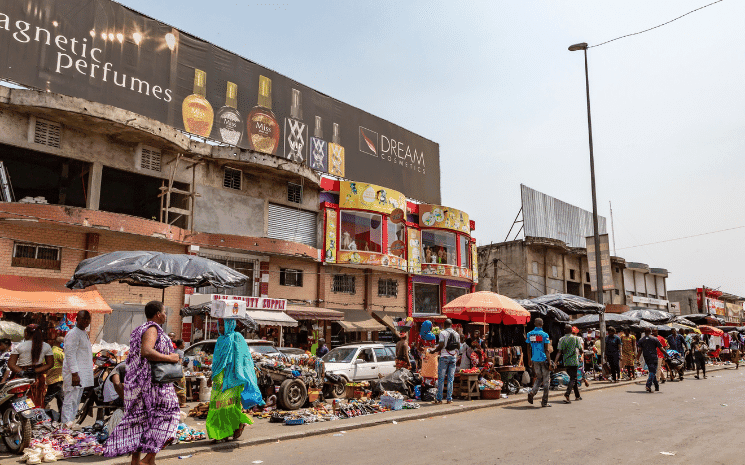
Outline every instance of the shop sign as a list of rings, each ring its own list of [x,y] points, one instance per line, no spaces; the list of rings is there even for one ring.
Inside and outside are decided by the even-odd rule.
[[[348,182],[342,181],[340,184],[340,208],[345,208],[365,210],[386,214],[391,214],[394,210],[406,208],[406,196],[403,194],[394,190],[376,185],[357,182]]]
[[[389,217],[390,221],[394,223],[395,224],[399,224],[404,222],[405,220],[405,214],[403,209],[401,208],[395,208],[391,213]]]
[[[216,294],[192,294],[190,304],[192,306],[216,300],[237,300],[245,302],[247,310],[275,310],[284,311],[287,307],[287,303],[286,299],[279,299],[264,297],[256,297],[240,296]]]
[[[440,202],[439,145],[389,122],[318,92],[289,78],[110,0],[0,0],[0,77],[43,91],[63,94],[125,109],[204,138],[302,163],[317,171],[347,178],[391,185],[413,197],[432,202]],[[204,3],[203,15],[224,14],[220,6]]]
[[[337,240],[337,211],[328,209],[330,210],[326,210],[326,220],[325,243],[325,250],[324,261],[327,263],[336,263],[336,252],[337,248],[336,244]]]
[[[337,263],[343,263],[380,266],[400,269],[406,271],[407,267],[407,262],[404,258],[393,255],[383,254],[372,252],[350,251],[340,251],[338,254],[338,258]]]
[[[473,273],[471,269],[454,266],[435,264],[423,263],[421,266],[421,270],[419,274],[424,275],[433,275],[446,276],[471,279]]]
[[[472,274],[474,283],[478,283],[479,276],[478,273],[478,253],[477,248],[475,243],[471,243],[472,263]]]
[[[390,247],[390,252],[394,255],[399,257],[403,256],[406,246],[404,242],[399,240],[397,240],[392,243]]]
[[[470,223],[468,214],[459,210],[452,208],[436,205],[431,205],[423,204],[419,206],[419,226],[426,227],[446,229],[457,231],[463,233],[470,234]]]
[[[708,313],[711,313],[719,315],[726,315],[725,305],[723,301],[707,297],[706,299],[707,305],[707,309]]]
[[[410,228],[408,231],[408,252],[409,268],[408,272],[414,274],[419,274],[421,271],[421,232],[418,230]]]
[[[609,237],[607,234],[599,235],[599,243],[601,269],[600,271],[603,290],[610,290],[615,289],[615,285],[612,274],[612,270],[609,246]],[[597,273],[596,266],[595,245],[594,236],[588,236],[586,239],[586,246],[591,288],[593,292],[597,290]]]
[[[668,300],[658,299],[640,296],[632,296],[631,299],[634,303],[650,304],[662,306],[667,306],[669,302]]]

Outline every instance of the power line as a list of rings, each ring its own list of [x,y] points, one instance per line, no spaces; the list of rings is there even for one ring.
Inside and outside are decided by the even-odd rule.
[[[670,239],[648,243],[631,246],[623,247],[619,248],[619,250],[641,247],[657,244],[670,242],[692,238],[702,236],[724,232],[734,230],[745,228],[745,225],[740,226],[729,228],[708,232]]]
[[[597,47],[606,44],[623,38],[641,34],[661,27],[671,23],[695,12],[720,2],[724,0],[716,0],[716,1],[690,11],[682,15],[671,20],[661,24],[645,30],[625,35],[594,45],[587,47],[590,48]]]

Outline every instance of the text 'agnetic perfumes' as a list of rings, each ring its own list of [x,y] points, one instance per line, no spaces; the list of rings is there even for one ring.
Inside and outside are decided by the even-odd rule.
[[[275,116],[271,109],[272,108],[271,85],[271,79],[264,76],[259,76],[258,105],[252,109],[247,118],[247,127],[250,145],[253,150],[269,154],[275,155],[279,144],[280,134],[280,130]]]
[[[237,146],[241,141],[243,133],[243,123],[241,115],[237,110],[237,84],[228,81],[226,95],[226,104],[218,112],[216,116],[216,123],[220,139],[224,142]]]
[[[336,176],[343,177],[345,176],[345,149],[341,144],[340,131],[338,123],[333,123],[333,131],[332,142],[328,144],[328,173]]]
[[[328,172],[328,147],[327,142],[323,140],[322,127],[322,120],[320,116],[315,116],[315,122],[314,135],[310,140],[310,164],[312,169],[326,173]]]
[[[185,98],[182,105],[182,113],[184,125],[186,131],[203,137],[209,137],[214,120],[214,112],[212,107],[206,98],[206,72],[195,68],[194,87],[193,94]]]
[[[307,124],[302,121],[302,102],[300,90],[292,89],[292,102],[290,112],[290,118],[285,118],[284,123],[284,157],[290,160],[298,163],[302,163],[306,160],[307,148]]]

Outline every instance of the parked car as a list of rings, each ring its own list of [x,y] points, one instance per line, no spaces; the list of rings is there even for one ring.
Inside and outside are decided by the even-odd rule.
[[[298,348],[286,347],[279,347],[278,350],[285,355],[291,356],[304,355],[307,353],[303,350]]]
[[[258,353],[272,357],[281,357],[282,353],[274,345],[272,341],[256,339],[246,339],[249,348],[252,353]],[[185,358],[194,357],[199,352],[203,352],[208,355],[212,355],[215,349],[216,339],[211,339],[209,340],[204,340],[194,344],[187,348],[184,353]]]
[[[386,376],[395,371],[395,345],[379,343],[358,343],[340,346],[333,349],[322,358],[325,363],[326,373],[331,373],[337,375],[345,380],[341,388],[337,386],[331,394],[337,397],[343,395],[343,385],[347,382],[355,382],[376,379],[381,375]]]

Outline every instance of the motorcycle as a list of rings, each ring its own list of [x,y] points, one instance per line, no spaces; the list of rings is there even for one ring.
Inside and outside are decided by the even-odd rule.
[[[32,438],[32,420],[38,410],[32,401],[25,395],[35,380],[27,378],[16,378],[0,386],[0,435],[9,451],[15,454],[20,454],[29,444]]]
[[[117,364],[116,359],[106,350],[102,350],[96,354],[94,362],[94,374],[93,372],[94,385],[90,387],[85,388],[81,401],[82,405],[78,411],[75,422],[81,425],[89,415],[94,416],[93,411],[95,405],[97,407],[96,420],[101,421],[106,416],[113,412],[117,407],[112,405],[106,404],[103,399],[103,387],[106,380],[111,371]]]

